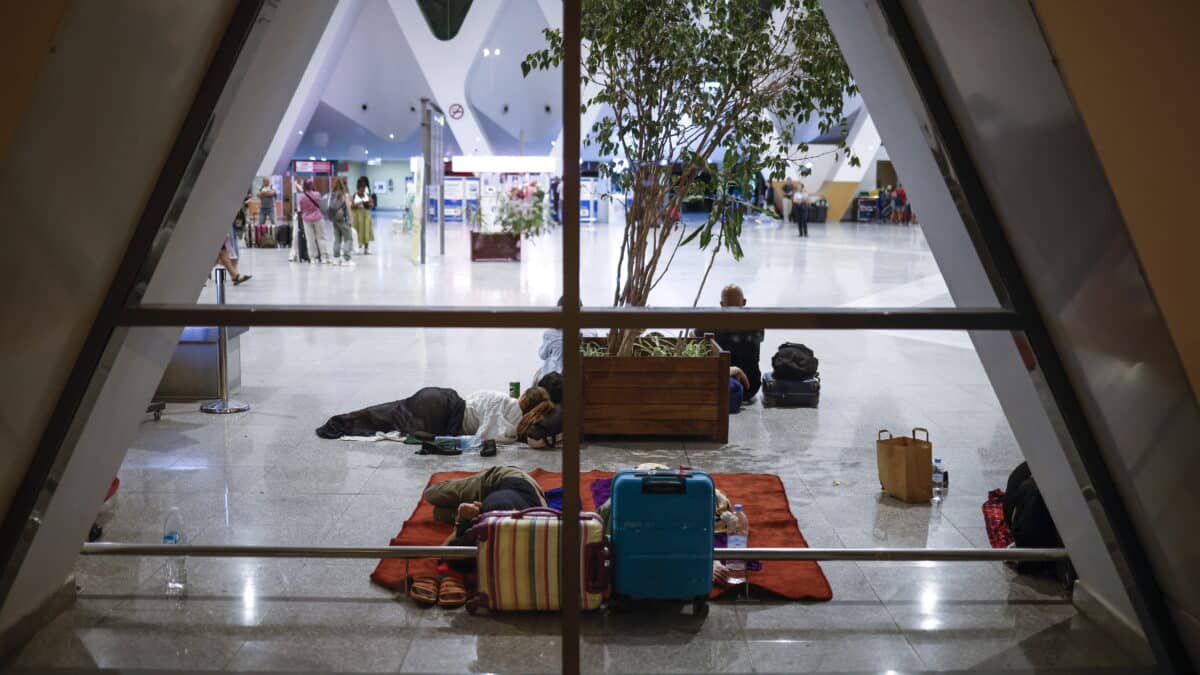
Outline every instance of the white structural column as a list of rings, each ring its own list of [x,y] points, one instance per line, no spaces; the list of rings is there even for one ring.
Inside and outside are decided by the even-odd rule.
[[[467,101],[466,89],[468,73],[473,60],[481,54],[485,39],[500,10],[503,3],[491,1],[473,3],[457,35],[451,41],[441,41],[432,32],[415,0],[389,0],[389,4],[404,35],[416,58],[417,65],[434,94],[435,102],[448,114],[452,105],[459,104],[463,107],[462,118],[454,119],[447,114],[447,122],[464,154],[493,154],[489,140]]]
[[[294,154],[302,138],[302,133],[308,126],[325,90],[364,3],[364,0],[337,0],[337,5],[316,48],[313,52],[299,84],[258,171],[259,175],[269,175],[281,173]]]
[[[873,3],[823,0],[822,6],[897,170],[904,178],[906,190],[921,213],[922,228],[956,306],[980,307],[997,305],[997,301],[933,154],[917,93],[878,7]],[[1040,396],[1025,368],[1012,336],[1005,332],[983,331],[970,334],[977,352],[1022,451],[1033,472],[1082,582],[1089,592],[1129,624],[1136,624],[1133,608],[1109,551],[1079,486],[1067,455],[1063,451]]]

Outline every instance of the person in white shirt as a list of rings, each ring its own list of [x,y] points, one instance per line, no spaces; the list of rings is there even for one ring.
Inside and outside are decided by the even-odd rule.
[[[799,236],[804,237],[808,237],[808,227],[809,199],[803,183],[801,183],[798,190],[795,194],[795,199],[798,206],[798,224]]]

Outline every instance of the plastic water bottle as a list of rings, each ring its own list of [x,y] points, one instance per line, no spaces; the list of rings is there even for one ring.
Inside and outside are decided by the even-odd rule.
[[[166,590],[169,595],[182,595],[186,593],[187,578],[186,559],[182,556],[175,556],[168,559],[166,567]],[[185,544],[182,512],[178,507],[172,507],[165,518],[163,530],[163,544],[176,545],[181,545]]]
[[[736,504],[734,508],[733,518],[727,524],[727,534],[728,548],[748,548],[749,522],[741,504]],[[746,560],[737,560],[727,560],[726,565],[729,572],[728,583],[732,585],[746,583]]]
[[[939,505],[943,502],[944,482],[944,474],[941,458],[935,458],[932,470],[932,504]]]
[[[477,435],[461,435],[459,436],[436,436],[434,441],[439,443],[448,441],[453,444],[453,447],[459,450],[473,450],[481,448],[483,443],[482,437]]]

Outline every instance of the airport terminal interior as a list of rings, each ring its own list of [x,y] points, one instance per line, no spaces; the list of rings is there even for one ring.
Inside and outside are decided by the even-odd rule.
[[[60,381],[30,418],[29,468],[13,469],[0,560],[0,667],[20,672],[94,671],[431,672],[1141,672],[1178,670],[1197,654],[1194,582],[1179,581],[1189,553],[1128,532],[1197,503],[1179,487],[1198,467],[1179,452],[1198,418],[1178,326],[1162,318],[1178,295],[1156,287],[1162,314],[1140,272],[1111,193],[1097,198],[1123,243],[1095,254],[1114,275],[1132,270],[1137,282],[1091,279],[1127,302],[1149,302],[1142,328],[1088,341],[1079,334],[1110,319],[1055,291],[1086,274],[1040,219],[1062,225],[1058,207],[1038,210],[1038,186],[1001,204],[978,198],[964,161],[989,180],[1018,165],[994,151],[959,152],[914,63],[912,31],[932,59],[988,49],[946,35],[987,31],[969,9],[928,3],[763,2],[775,16],[822,14],[849,68],[831,110],[774,126],[766,155],[783,153],[781,172],[742,170],[728,147],[707,158],[701,184],[673,192],[690,170],[686,151],[642,165],[597,141],[570,148],[559,63],[522,72],[522,60],[547,45],[542,29],[564,29],[589,2],[538,0],[284,0],[175,7],[196,33],[150,44],[135,76],[166,68],[177,49],[234,56],[223,89],[168,87],[162,105],[211,111],[204,151],[153,174],[135,215],[159,218],[106,249],[134,304],[184,308],[180,322],[112,318],[76,401]],[[580,512],[596,511],[608,561],[584,544],[581,614],[503,608],[506,583],[557,604],[561,560],[517,580],[544,545],[510,514],[514,544],[508,550],[485,514],[547,505],[569,513],[562,473],[579,467]],[[702,512],[703,596],[638,595],[622,566],[662,564],[682,576],[690,553],[632,556],[629,530],[654,521],[654,508],[622,521],[622,479],[640,481],[639,504],[694,494],[693,479],[717,488]],[[586,324],[587,311],[609,309],[634,268],[637,231],[663,248],[648,300],[618,305],[732,316],[767,309],[761,331],[646,320],[635,357],[609,350],[608,326]],[[67,60],[89,24],[137,17],[152,29],[170,22],[147,3],[127,2],[105,19],[84,3],[59,2],[45,33]],[[1038,1],[976,8],[1044,52],[1063,12]],[[910,552],[906,560],[832,555],[815,561],[714,559],[709,545],[736,547],[740,513],[748,522],[748,548]],[[555,311],[579,295],[582,356],[565,355],[562,329],[506,326],[505,312]],[[454,499],[472,508],[437,522],[431,484],[512,466],[501,485]],[[339,548],[476,545],[476,560],[319,555]],[[121,544],[274,548],[275,554],[115,555]],[[977,111],[967,64],[942,72],[945,109]],[[474,327],[393,323],[381,309],[472,313]],[[617,113],[584,83],[579,135]],[[1109,402],[1159,442],[1162,454],[1133,449]],[[185,313],[259,307],[221,330]],[[960,122],[958,144],[992,143],[987,117]],[[1068,106],[1089,104],[1082,87],[1068,100],[1058,76],[1037,80]],[[1173,401],[1163,430],[1138,401]],[[27,105],[56,110],[55,92],[33,87]],[[434,395],[450,400],[447,425],[423,408]],[[87,349],[60,359],[61,378],[86,364]],[[691,525],[676,519],[656,536],[683,542]],[[487,490],[533,501],[493,510]],[[59,436],[46,430],[54,404],[69,409]],[[563,427],[569,403],[580,405],[581,436]],[[77,321],[78,335],[97,335],[104,312]],[[1042,561],[1003,559],[1004,549],[1050,553]],[[667,477],[688,488],[656,495],[650,486]],[[215,77],[198,55],[187,77]],[[1018,213],[1029,225],[988,234]],[[646,226],[643,194],[662,201]],[[1170,358],[1133,356],[1162,342]],[[402,399],[386,413],[344,415]],[[496,325],[479,324],[477,309],[496,312]],[[93,281],[97,308],[111,282]],[[651,17],[654,2],[623,0]],[[797,352],[810,370],[791,378]],[[1149,473],[1163,491],[1145,499]],[[1101,170],[1077,172],[1105,187]],[[669,188],[646,193],[651,175]]]

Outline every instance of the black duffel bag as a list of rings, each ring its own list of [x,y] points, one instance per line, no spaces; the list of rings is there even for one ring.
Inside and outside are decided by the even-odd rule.
[[[1017,548],[1057,548],[1064,545],[1046,504],[1026,462],[1022,462],[1009,476],[1003,500],[1004,518],[1008,525]],[[1015,565],[1020,574],[1057,577],[1068,589],[1076,576],[1069,560],[1055,562],[1023,561]]]
[[[783,343],[771,359],[773,374],[776,379],[793,379],[804,380],[816,376],[818,369],[818,360],[811,349],[802,344],[794,343]]]

